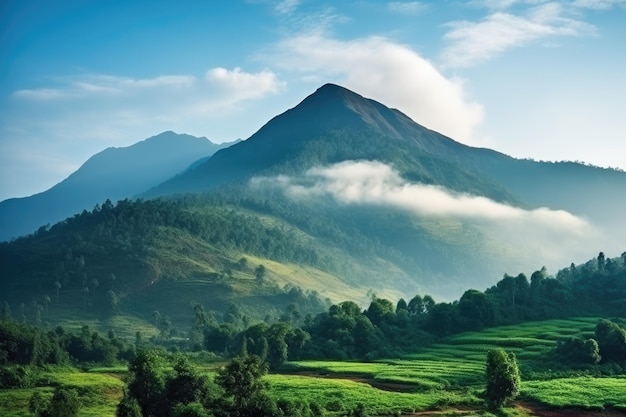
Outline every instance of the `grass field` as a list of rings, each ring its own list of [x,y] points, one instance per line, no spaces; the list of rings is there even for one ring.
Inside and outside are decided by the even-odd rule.
[[[79,417],[115,417],[115,409],[122,396],[124,384],[121,379],[121,375],[114,375],[110,373],[110,369],[103,368],[103,373],[95,372],[83,372],[70,368],[57,368],[41,372],[40,381],[47,382],[47,387],[20,389],[0,390],[0,416],[7,417],[33,416],[28,411],[28,401],[37,390],[46,398],[51,398],[56,385],[76,389],[80,398],[81,404],[79,412]]]
[[[541,381],[532,381],[524,382],[522,388],[522,394],[526,397],[552,407],[575,407],[600,410],[610,407],[623,410],[626,415],[626,376],[620,377],[608,377],[604,378],[582,377],[563,378]]]
[[[365,405],[370,413],[385,415],[390,415],[397,412],[406,413],[413,413],[421,410],[436,409],[452,405],[478,406],[481,402],[478,398],[468,392],[448,392],[436,390],[420,393],[409,393],[388,391],[375,388],[368,384],[345,379],[314,378],[305,376],[289,375],[271,375],[267,378],[271,385],[270,395],[277,399],[281,398],[296,401],[306,401],[317,404],[332,412],[340,412],[353,409],[360,403]]]
[[[578,318],[568,320],[555,320],[500,327],[477,332],[467,332],[454,336],[420,351],[397,360],[384,360],[371,363],[328,361],[303,361],[291,363],[291,372],[307,376],[274,376],[271,380],[277,391],[289,395],[288,383],[293,379],[298,398],[314,401],[327,401],[322,391],[327,390],[350,404],[361,402],[372,404],[372,410],[383,409],[383,404],[390,404],[394,410],[407,411],[411,406],[417,411],[445,405],[457,407],[479,403],[478,398],[484,387],[484,374],[486,354],[489,349],[500,347],[515,353],[522,370],[522,397],[552,407],[574,407],[591,409],[616,408],[626,410],[626,378],[603,378],[579,377],[552,379],[538,381],[526,380],[523,371],[525,367],[538,363],[559,341],[572,336],[591,337],[598,318]],[[388,386],[393,391],[386,391],[374,388],[381,383],[398,384]],[[363,382],[367,382],[369,386],[363,386]],[[410,392],[392,392],[397,390]]]
[[[536,365],[561,339],[572,336],[590,337],[598,318],[582,318],[568,320],[554,320],[488,329],[480,332],[469,332],[457,335],[403,358],[368,363],[343,361],[302,361],[290,363],[286,374],[273,374],[266,377],[271,386],[270,395],[275,398],[303,401],[320,405],[332,415],[340,415],[362,403],[371,414],[396,413],[408,414],[428,410],[476,410],[477,414],[482,406],[481,393],[484,388],[484,373],[486,352],[497,346],[516,353],[522,372],[521,399],[551,407],[596,410],[609,409],[626,411],[626,376],[599,378],[576,376],[568,378],[554,378],[545,373],[535,380],[523,373],[526,366]],[[37,390],[48,396],[52,396],[53,386],[62,385],[76,388],[82,400],[81,416],[115,416],[115,407],[121,396],[126,366],[112,368],[95,368],[86,373],[69,368],[60,368],[42,372],[42,376],[51,387],[0,391],[0,416],[28,416],[27,407],[29,397]],[[205,369],[214,372],[215,364]]]

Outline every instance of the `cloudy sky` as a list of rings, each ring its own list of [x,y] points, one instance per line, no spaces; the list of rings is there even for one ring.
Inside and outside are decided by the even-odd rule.
[[[111,146],[126,146],[166,130],[206,137],[217,143],[248,137],[272,117],[293,106],[324,83],[334,82],[402,111],[416,121],[469,145],[493,148],[513,156],[547,160],[579,160],[597,165],[626,168],[626,0],[568,0],[370,1],[259,0],[237,1],[131,1],[3,0],[0,7],[0,200],[41,192],[65,178],[93,154]]]

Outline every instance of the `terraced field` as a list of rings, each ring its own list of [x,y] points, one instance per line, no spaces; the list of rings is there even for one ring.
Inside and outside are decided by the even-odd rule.
[[[361,403],[371,415],[398,415],[415,416],[444,412],[448,415],[484,415],[480,395],[484,387],[484,372],[486,352],[497,346],[516,353],[522,372],[521,406],[511,412],[518,416],[553,416],[557,413],[588,416],[613,415],[626,412],[626,376],[599,378],[580,376],[559,379],[543,373],[533,380],[535,374],[525,375],[523,369],[537,364],[560,340],[572,336],[590,337],[598,318],[583,318],[567,320],[554,320],[488,329],[480,332],[468,332],[450,338],[428,348],[396,360],[382,360],[369,363],[340,361],[303,361],[290,363],[285,373],[266,376],[271,386],[270,395],[277,399],[306,401],[320,405],[332,416],[344,415]],[[124,367],[95,369],[88,373],[67,368],[53,369],[43,372],[40,379],[44,379],[52,386],[62,385],[77,388],[82,400],[81,416],[114,416],[116,405],[122,394]],[[27,410],[28,400],[36,390],[50,397],[54,388],[43,388],[0,390],[0,415],[12,417],[30,416]],[[214,371],[215,364],[206,368],[207,372]]]
[[[291,396],[288,381],[298,381],[295,387],[306,386],[308,389],[296,389],[298,398],[314,401],[326,401],[333,396],[344,399],[347,404],[359,403],[354,397],[354,392],[362,392],[361,402],[372,405],[372,411],[389,410],[407,413],[444,407],[463,407],[480,405],[479,395],[484,388],[484,374],[486,353],[489,349],[500,347],[516,354],[522,371],[522,397],[529,401],[556,408],[563,407],[598,410],[608,407],[626,410],[626,377],[608,378],[585,377],[538,380],[525,380],[524,368],[538,363],[559,341],[574,336],[591,337],[598,318],[578,318],[568,320],[555,320],[500,327],[477,332],[468,332],[455,336],[416,353],[397,360],[386,360],[370,363],[327,361],[303,361],[291,363],[290,373],[296,375],[274,376],[270,379],[275,396]],[[331,393],[322,394],[326,389]]]

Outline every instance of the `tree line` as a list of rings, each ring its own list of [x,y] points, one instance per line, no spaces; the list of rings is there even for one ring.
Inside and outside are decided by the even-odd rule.
[[[531,321],[580,316],[623,316],[626,293],[626,253],[618,259],[608,261],[602,252],[598,257],[579,267],[573,266],[561,271],[554,277],[549,277],[544,267],[534,272],[529,281],[523,273],[514,277],[506,275],[495,285],[485,291],[467,290],[458,301],[437,303],[430,295],[417,295],[408,301],[401,299],[394,304],[389,300],[374,296],[366,310],[350,300],[331,306],[325,313],[300,315],[294,305],[281,317],[279,323],[261,323],[239,330],[225,323],[195,321],[196,332],[203,335],[205,349],[227,356],[238,354],[244,349],[268,360],[272,369],[279,368],[284,361],[304,359],[373,359],[398,356],[427,345],[440,338],[464,331]],[[575,358],[597,355],[598,360],[582,359],[581,363],[592,362],[613,362],[626,367],[626,351],[620,350],[622,334],[619,323],[601,321],[594,340],[574,340],[561,343],[556,350],[554,358],[569,356]]]

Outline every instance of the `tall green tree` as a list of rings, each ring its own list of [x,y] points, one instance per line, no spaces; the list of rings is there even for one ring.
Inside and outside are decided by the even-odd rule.
[[[186,357],[180,355],[177,359],[174,365],[174,375],[166,381],[166,397],[167,403],[171,405],[180,404],[200,403],[206,405],[208,405],[215,401],[220,395],[218,387],[206,376],[199,373]]]
[[[521,381],[516,359],[514,353],[508,353],[502,349],[498,348],[489,351],[487,355],[486,372],[486,388],[485,397],[488,407],[496,409],[501,407],[507,402],[512,400],[518,395]]]
[[[626,330],[622,329],[619,325],[609,320],[603,319],[598,322],[595,329],[595,338],[599,346],[602,362],[607,362],[626,363]]]
[[[235,409],[242,410],[247,409],[256,403],[265,401],[268,384],[261,379],[268,372],[268,365],[258,356],[254,355],[250,355],[245,357],[235,357],[231,362],[218,372],[215,381],[224,389],[226,396],[230,398],[233,402]]]
[[[135,398],[129,396],[125,394],[122,399],[118,404],[116,410],[116,417],[142,417],[141,407]]]
[[[255,278],[258,285],[262,285],[264,283],[266,274],[266,269],[264,265],[260,264],[255,270]]]
[[[142,410],[143,417],[158,417],[164,415],[164,399],[165,379],[163,367],[163,361],[157,351],[153,350],[146,350],[139,352],[136,358],[129,365],[129,370],[132,378],[128,386],[128,394],[132,397],[136,399]]]

